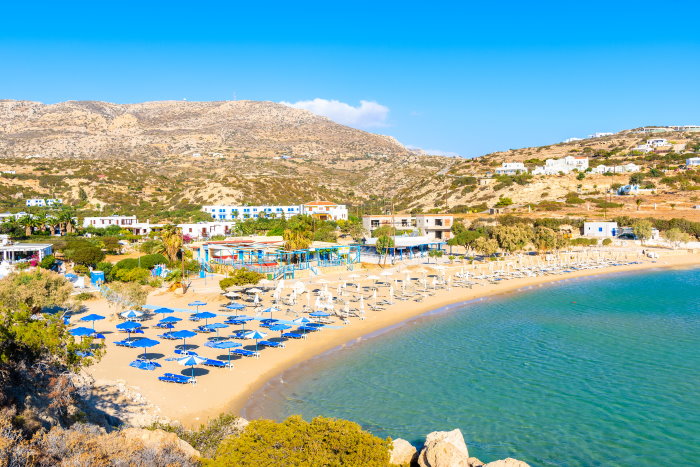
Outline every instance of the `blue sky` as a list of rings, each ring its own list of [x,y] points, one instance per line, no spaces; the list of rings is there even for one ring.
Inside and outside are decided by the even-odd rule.
[[[393,136],[406,145],[472,156],[505,149],[553,143],[566,138],[645,125],[700,124],[700,2],[671,0],[663,3],[639,1],[537,2],[246,2],[127,2],[18,2],[3,5],[0,32],[0,98],[35,100],[50,103],[66,100],[102,100],[122,103],[164,99],[215,100],[241,99],[283,101],[322,112],[343,123]]]

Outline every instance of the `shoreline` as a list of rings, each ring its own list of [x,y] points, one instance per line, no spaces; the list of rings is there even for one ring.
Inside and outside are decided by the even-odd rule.
[[[678,268],[683,269],[700,265],[700,255],[685,255],[674,258],[683,260],[670,263],[665,262],[645,262],[635,265],[605,268],[600,270],[578,271],[557,276],[541,276],[510,280],[501,288],[482,287],[476,290],[472,289],[457,290],[474,296],[457,300],[440,300],[438,307],[427,306],[428,300],[420,303],[412,313],[386,326],[368,330],[364,333],[347,339],[335,346],[318,352],[292,364],[288,365],[275,374],[255,383],[256,389],[252,389],[246,393],[241,395],[229,405],[227,412],[233,411],[239,413],[244,412],[255,397],[269,385],[274,384],[277,378],[289,372],[294,372],[302,363],[345,349],[362,341],[375,338],[392,331],[402,326],[435,314],[442,314],[485,299],[521,292],[574,279],[593,278],[618,273],[627,273]],[[389,307],[381,313],[388,313],[396,304]],[[514,284],[520,281],[525,283]]]
[[[687,254],[661,256],[656,262],[644,261],[640,264],[584,270],[558,275],[517,278],[493,284],[478,285],[473,288],[454,288],[450,291],[442,290],[421,302],[399,301],[381,311],[368,311],[364,321],[354,320],[349,325],[314,333],[307,339],[288,342],[286,349],[264,349],[261,358],[238,359],[234,361],[234,368],[206,370],[198,384],[182,386],[158,382],[155,372],[129,371],[128,362],[134,358],[135,350],[109,345],[108,356],[88,371],[96,378],[124,382],[140,393],[158,409],[160,415],[179,421],[185,426],[196,426],[223,413],[240,414],[256,394],[284,373],[307,361],[332,351],[343,349],[357,341],[379,335],[418,318],[443,311],[447,308],[458,308],[471,301],[515,292],[571,279],[646,270],[690,267],[700,265],[700,254]],[[176,297],[165,293],[149,297],[149,304],[167,304],[172,307],[178,306],[177,302],[192,301],[194,294]],[[213,294],[200,296],[213,302],[221,296]],[[154,351],[162,352],[157,346]],[[422,265],[428,268],[435,265]]]

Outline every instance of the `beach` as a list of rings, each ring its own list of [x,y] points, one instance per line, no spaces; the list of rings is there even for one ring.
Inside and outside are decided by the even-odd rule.
[[[425,313],[488,296],[514,292],[558,281],[593,275],[610,274],[656,268],[685,267],[700,264],[700,254],[677,251],[669,251],[654,260],[638,255],[634,258],[639,264],[578,270],[561,274],[514,278],[494,283],[485,283],[469,288],[456,287],[439,289],[422,301],[397,301],[380,311],[366,310],[366,319],[351,318],[347,326],[337,321],[333,327],[312,333],[305,339],[287,339],[285,348],[268,348],[261,350],[261,358],[236,358],[233,369],[197,367],[197,383],[183,385],[160,382],[157,377],[165,372],[182,372],[185,368],[174,362],[163,362],[164,357],[172,356],[174,349],[182,341],[167,341],[155,337],[164,331],[153,327],[146,330],[145,337],[160,339],[160,344],[149,349],[149,357],[164,363],[163,367],[153,371],[136,370],[128,365],[143,349],[117,347],[113,343],[124,335],[116,332],[109,333],[120,320],[112,316],[120,310],[111,307],[102,299],[86,302],[89,312],[111,315],[107,320],[97,323],[98,329],[105,334],[108,348],[106,356],[99,363],[86,370],[95,380],[116,382],[127,386],[147,400],[159,416],[178,421],[187,426],[197,425],[224,412],[238,413],[253,393],[263,387],[266,382],[283,372],[315,356],[412,319]],[[147,304],[175,308],[193,308],[186,305],[197,299],[208,303],[200,309],[220,313],[219,307],[229,302],[217,289],[216,282],[209,279],[206,287],[198,278],[185,296],[157,290],[149,296]],[[226,351],[203,347],[209,335],[200,334],[186,342],[200,346],[196,350],[202,357],[226,359]],[[310,289],[323,279],[331,289],[343,281],[352,282],[350,271],[308,279]],[[196,325],[187,321],[187,313],[175,313],[183,319],[175,329],[192,329]],[[443,262],[441,266],[448,269],[459,270],[460,264],[453,266]],[[424,264],[416,267],[431,270],[436,264]],[[273,303],[267,296],[260,305],[269,306]],[[273,318],[290,319],[279,312]],[[224,329],[223,334],[229,333],[231,329]],[[270,337],[279,335],[270,331]],[[145,323],[152,326],[154,320]]]

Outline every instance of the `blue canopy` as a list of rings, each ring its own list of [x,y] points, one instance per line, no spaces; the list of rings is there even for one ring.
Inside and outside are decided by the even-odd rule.
[[[95,330],[91,328],[81,327],[76,327],[78,328],[70,329],[69,333],[74,336],[86,336],[91,335],[96,332],[95,331]]]
[[[183,357],[177,360],[178,363],[185,366],[192,366],[197,365],[202,363],[207,360],[206,359],[198,356],[196,355],[191,355]]]
[[[105,317],[101,315],[95,314],[90,314],[80,318],[80,321],[95,321],[105,319]]]
[[[269,329],[273,331],[281,331],[286,330],[291,328],[291,326],[283,324],[276,324],[269,327]]]
[[[171,332],[170,335],[175,338],[180,339],[184,339],[196,336],[197,334],[194,332],[187,330],[178,330],[180,331]]]
[[[295,324],[303,324],[313,322],[307,318],[303,317],[301,317],[293,320],[291,321]]]
[[[119,315],[127,319],[139,317],[143,315],[143,313],[139,311],[135,310],[127,310]]]
[[[309,316],[316,317],[326,317],[331,316],[329,313],[321,311],[317,311],[310,313]]]
[[[202,312],[200,312],[192,315],[192,316],[197,318],[204,319],[215,318],[217,315],[213,313],[206,311]]]
[[[159,341],[147,338],[142,338],[138,340],[131,343],[134,347],[147,348],[154,346],[160,343]]]
[[[128,330],[137,329],[143,326],[140,323],[132,321],[125,321],[125,322],[117,324],[115,328],[122,330]]]
[[[207,305],[207,303],[199,300],[193,302],[188,304],[188,306],[192,306],[195,307]]]
[[[204,326],[205,328],[214,329],[219,329],[226,328],[229,326],[223,323],[212,323]]]
[[[159,319],[159,323],[173,323],[181,321],[183,319],[173,316],[168,316],[164,318],[160,320]]]
[[[264,339],[267,335],[266,334],[259,331],[249,331],[245,336],[246,338],[258,340],[260,339]]]
[[[224,308],[232,310],[237,310],[244,309],[245,307],[245,305],[237,303],[231,303],[225,306],[224,307]]]
[[[215,343],[210,346],[211,347],[221,349],[228,349],[232,348],[241,347],[242,345],[241,343],[232,341],[220,341]]]
[[[165,314],[172,313],[175,311],[169,308],[163,307],[155,310],[154,313],[159,314]]]

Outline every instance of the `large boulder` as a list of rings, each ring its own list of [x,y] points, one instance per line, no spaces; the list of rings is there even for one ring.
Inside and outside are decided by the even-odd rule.
[[[418,458],[418,465],[421,467],[470,467],[469,455],[467,447],[462,434],[459,428],[451,431],[441,431],[429,433],[426,439],[425,445]]]
[[[400,438],[392,440],[392,447],[391,451],[390,464],[401,465],[409,464],[410,465],[414,463],[418,455],[417,449],[407,441]]]
[[[528,463],[511,458],[506,458],[506,459],[494,461],[487,464],[483,467],[530,467]]]
[[[152,430],[137,428],[129,428],[121,431],[120,434],[128,440],[138,440],[142,442],[145,447],[160,449],[168,445],[172,445],[184,454],[192,458],[197,458],[201,457],[201,453],[191,446],[191,445],[174,434],[160,429]]]

